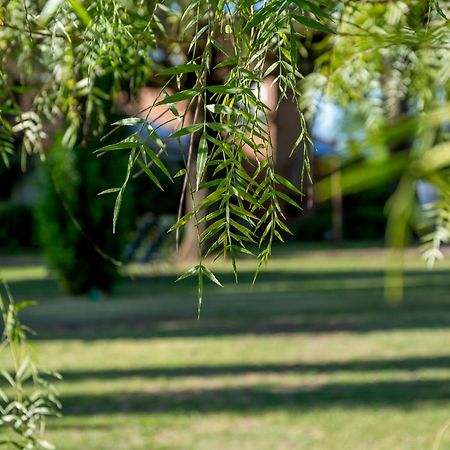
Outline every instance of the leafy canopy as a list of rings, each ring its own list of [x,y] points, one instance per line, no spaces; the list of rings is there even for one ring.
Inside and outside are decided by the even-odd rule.
[[[184,177],[184,192],[191,197],[194,207],[184,215],[181,200],[179,219],[171,229],[177,231],[193,220],[197,231],[200,261],[183,276],[198,275],[200,304],[204,277],[221,284],[204,263],[204,256],[229,256],[236,274],[236,255],[258,249],[256,256],[262,266],[270,256],[273,242],[290,232],[284,222],[282,201],[300,208],[302,189],[275,172],[269,108],[262,95],[262,84],[269,76],[279,90],[279,102],[288,96],[298,108],[301,131],[293,149],[303,153],[302,178],[309,175],[307,123],[304,114],[312,114],[316,93],[336,99],[340,104],[355,105],[365,120],[367,135],[357,150],[357,158],[364,161],[357,171],[344,172],[344,185],[354,190],[395,177],[402,179],[390,203],[389,237],[396,246],[406,244],[415,212],[415,182],[423,178],[438,187],[441,196],[434,214],[439,231],[425,237],[428,259],[439,258],[439,243],[449,237],[448,202],[449,185],[447,169],[450,158],[447,129],[443,125],[448,114],[450,35],[446,2],[435,0],[333,0],[267,0],[211,1],[75,0],[11,0],[0,6],[0,87],[1,107],[0,152],[6,165],[14,149],[14,135],[21,132],[23,166],[29,153],[44,157],[48,125],[63,120],[65,131],[63,140],[68,152],[94,123],[99,135],[110,132],[104,111],[106,102],[118,102],[125,90],[131,98],[151,79],[161,91],[156,101],[136,117],[114,123],[111,130],[132,125],[145,130],[155,143],[157,150],[141,140],[139,130],[117,143],[97,149],[100,157],[116,150],[128,154],[128,165],[121,187],[113,186],[102,194],[117,195],[112,221],[115,228],[124,191],[134,174],[144,174],[159,187],[161,176],[173,179],[164,162],[165,145],[157,135],[158,126],[146,120],[152,107],[165,106],[173,113],[171,138],[191,137],[184,170],[175,175]],[[393,157],[391,151],[394,145],[406,147],[409,140],[413,151]],[[316,57],[316,70],[304,79],[305,61]],[[318,192],[326,199],[326,181]],[[19,102],[19,94],[29,102]]]

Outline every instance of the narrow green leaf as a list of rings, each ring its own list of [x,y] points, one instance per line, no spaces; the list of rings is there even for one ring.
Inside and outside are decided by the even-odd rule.
[[[278,182],[290,190],[300,195],[303,195],[303,193],[290,181],[279,174],[275,174],[275,177]]]
[[[112,124],[113,125],[127,126],[131,126],[144,123],[147,121],[143,118],[137,117],[129,117],[117,121]]]
[[[144,162],[139,159],[137,160],[138,164],[147,175],[153,182],[157,187],[163,191],[165,191],[164,190],[155,174],[150,170]]]
[[[223,286],[211,270],[206,267],[207,266],[202,265],[202,272],[214,283],[219,286],[223,288]]]
[[[301,210],[302,209],[300,205],[290,197],[282,192],[281,191],[277,191],[276,194],[278,197],[292,205],[297,208]]]
[[[275,236],[279,239],[278,240],[284,243],[285,242],[281,235],[277,229],[273,229],[275,230],[273,231]]]
[[[111,188],[104,190],[97,194],[98,195],[103,195],[113,193],[120,191],[121,188]]]
[[[226,223],[225,219],[221,219],[215,222],[214,222],[206,228],[203,232],[201,236],[201,241],[204,242],[215,235],[224,228],[225,228],[226,224]]]
[[[310,28],[327,33],[331,33],[333,34],[335,33],[332,29],[325,25],[309,17],[293,14],[292,17],[297,21],[303,25],[309,28]]]
[[[210,104],[206,106],[207,109],[213,113],[217,114],[228,115],[234,114],[239,115],[243,113],[237,109],[229,107],[225,105],[219,104]]]
[[[15,382],[11,375],[5,370],[1,370],[1,372],[0,372],[5,379],[14,389],[15,386]]]
[[[204,124],[193,124],[185,127],[173,133],[169,136],[169,139],[178,138],[183,136],[186,135],[192,134],[198,131],[203,128]]]
[[[433,4],[438,14],[443,18],[447,20],[447,17],[445,13],[440,6],[439,1],[440,0],[433,0]]]
[[[144,127],[145,127],[149,136],[154,142],[157,146],[165,151],[166,151],[166,147],[164,143],[158,135],[154,128],[153,128],[152,124],[147,121],[145,121]]]
[[[233,58],[228,58],[223,61],[222,61],[215,66],[216,69],[230,66],[234,66],[239,62],[239,58],[237,57],[231,57]]]
[[[0,389],[0,400],[6,403],[8,403],[8,398],[2,389]]]
[[[209,92],[221,94],[238,94],[242,92],[244,88],[236,87],[229,87],[222,85],[210,85],[212,86],[207,86],[206,88]]]
[[[199,271],[199,265],[197,265],[192,267],[182,274],[176,281],[177,282],[192,276],[198,273]]]
[[[169,230],[169,232],[175,231],[177,229],[183,226],[191,220],[194,215],[194,212],[189,212],[178,220]]]
[[[173,75],[178,75],[188,73],[196,72],[200,72],[203,68],[203,66],[197,64],[191,63],[189,64],[183,64],[168,68],[162,70],[158,72],[158,75],[162,76]]]
[[[200,94],[201,90],[202,89],[195,88],[191,88],[193,89],[187,89],[168,96],[164,98],[164,99],[157,103],[159,105],[171,103],[176,103],[183,100],[191,99]]]
[[[121,141],[121,142],[105,146],[98,149],[93,152],[95,154],[104,153],[109,151],[113,151],[127,149],[135,148],[141,146],[141,144],[135,141],[134,141],[128,140],[130,141]]]
[[[142,145],[147,155],[149,155],[154,164],[172,181],[172,177],[170,173],[164,164],[158,156],[151,148],[146,145]]]
[[[205,172],[206,164],[208,156],[208,145],[206,136],[206,133],[203,133],[200,139],[197,155],[196,168],[196,190],[198,190],[200,184],[203,178],[204,172]]]
[[[31,361],[29,355],[26,355],[16,373],[16,381],[22,383],[28,378],[30,370],[30,363]]]
[[[187,172],[186,169],[180,169],[174,176],[174,178],[176,178],[186,175]]]
[[[191,51],[194,47],[198,40],[205,31],[209,28],[209,24],[207,24],[200,29],[193,38],[192,37],[191,43],[188,49],[188,54],[192,52]]]
[[[127,170],[124,182],[122,186],[119,190],[116,199],[114,207],[113,216],[113,234],[115,233],[117,221],[122,203],[123,195],[130,177],[132,169],[135,163],[135,158],[136,150],[132,149],[128,159]]]

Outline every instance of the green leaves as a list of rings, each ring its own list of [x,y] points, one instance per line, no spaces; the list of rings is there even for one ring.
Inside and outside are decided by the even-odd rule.
[[[144,127],[148,127],[149,135],[158,143],[163,147],[157,155],[148,145],[141,141],[137,133],[134,134],[115,144],[107,145],[93,152],[101,156],[113,151],[130,150],[125,178],[121,187],[107,189],[99,193],[98,195],[117,193],[113,214],[113,233],[115,233],[117,222],[121,208],[123,196],[135,166],[137,164],[141,170],[157,187],[163,191],[163,188],[158,178],[151,169],[151,165],[155,165],[170,181],[174,181],[170,173],[160,157],[161,152],[163,151],[165,146],[151,126],[146,120],[138,118],[128,118],[115,122],[115,125],[122,126],[127,126],[140,124]]]
[[[203,295],[203,290],[204,286],[203,279],[205,275],[210,281],[219,286],[223,288],[223,286],[211,270],[201,263],[199,263],[189,269],[176,280],[177,282],[192,276],[198,276],[198,319],[200,319],[201,310]]]
[[[66,1],[62,0],[47,0],[39,15],[38,14],[37,22],[45,26],[54,16],[57,11],[62,5]],[[91,22],[91,18],[88,12],[81,1],[77,0],[66,0],[71,5],[72,9],[83,24],[84,26],[88,26]]]
[[[4,352],[1,358],[15,368],[9,371],[1,370],[1,375],[9,385],[8,396],[0,389],[0,427],[2,431],[2,439],[0,443],[8,448],[29,449],[50,449],[55,447],[44,439],[44,434],[47,417],[58,416],[61,407],[52,380],[60,378],[59,374],[45,373],[35,362],[32,349],[28,341],[28,336],[32,330],[22,324],[18,315],[19,311],[29,306],[30,302],[15,303],[6,284],[1,284],[6,294],[5,298],[0,292],[0,316],[4,326],[1,339],[0,350]]]
[[[297,204],[298,189],[284,177],[276,177],[271,152],[271,135],[267,118],[271,108],[263,100],[262,83],[269,64],[281,93],[280,98],[289,90],[299,93],[297,59],[300,47],[291,14],[294,9],[322,21],[329,19],[325,8],[310,0],[291,2],[272,0],[260,4],[253,0],[236,1],[234,11],[222,2],[193,0],[182,11],[160,2],[140,2],[139,6],[121,2],[71,0],[64,2],[49,0],[45,4],[35,30],[39,32],[36,48],[26,54],[36,56],[30,67],[44,67],[43,79],[50,79],[35,104],[43,105],[40,114],[25,116],[18,126],[30,139],[25,139],[29,151],[38,149],[37,138],[44,139],[42,118],[60,114],[67,122],[66,143],[73,145],[87,126],[95,127],[100,135],[106,134],[104,109],[110,107],[109,102],[118,99],[126,86],[133,95],[155,75],[161,83],[161,92],[154,104],[158,109],[158,117],[165,116],[165,106],[173,115],[166,125],[178,123],[166,139],[161,139],[158,129],[164,124],[153,125],[141,117],[130,117],[114,122],[113,127],[132,135],[96,150],[96,155],[107,157],[110,152],[122,152],[129,158],[121,186],[114,185],[98,195],[116,195],[112,225],[115,231],[127,185],[137,176],[145,176],[160,189],[164,188],[161,177],[174,179],[165,164],[166,142],[179,139],[182,144],[190,137],[189,155],[183,155],[190,164],[175,175],[184,178],[185,191],[194,198],[205,196],[181,216],[172,228],[175,232],[193,220],[198,234],[199,244],[210,256],[230,255],[236,271],[236,254],[251,253],[245,246],[259,242],[262,234],[270,242],[283,231],[281,200]],[[162,50],[182,63],[161,69],[157,49]],[[197,272],[209,279],[209,271],[201,269]],[[76,15],[76,28],[68,19]],[[152,109],[140,112],[152,117]],[[6,135],[4,148],[11,148]],[[25,21],[18,29],[28,29]],[[152,144],[142,141],[148,137]]]

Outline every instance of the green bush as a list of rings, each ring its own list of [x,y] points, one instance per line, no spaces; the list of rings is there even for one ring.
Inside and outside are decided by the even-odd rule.
[[[32,246],[34,241],[33,224],[33,218],[32,209],[29,205],[13,201],[0,201],[0,244],[1,248],[14,249],[28,248]]]
[[[112,261],[120,258],[131,229],[130,199],[125,196],[115,234],[112,233],[112,218],[115,199],[114,195],[97,195],[102,191],[122,183],[126,168],[126,160],[118,151],[103,158],[96,157],[92,151],[106,144],[98,139],[92,139],[86,144],[78,146],[68,153],[59,139],[48,154],[47,162],[42,168],[41,196],[37,203],[36,214],[39,239],[48,262],[55,272],[66,290],[76,294],[86,293],[96,288],[105,292],[109,291],[118,277],[117,268]]]

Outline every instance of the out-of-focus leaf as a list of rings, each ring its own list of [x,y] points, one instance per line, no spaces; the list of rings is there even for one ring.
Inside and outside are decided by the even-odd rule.
[[[370,162],[364,161],[342,169],[341,176],[341,189],[344,194],[351,194],[359,192],[382,185],[400,176],[408,165],[409,161],[408,155],[404,154],[392,155],[388,161]],[[315,191],[318,201],[324,201],[330,199],[332,195],[331,185],[331,181],[328,177],[316,184]]]
[[[77,16],[82,21],[85,26],[89,25],[91,21],[91,18],[88,12],[81,2],[78,0],[68,0]]]
[[[291,17],[301,24],[309,28],[313,29],[327,33],[332,33],[333,35],[334,31],[331,28],[309,17],[295,14],[294,13]]]

